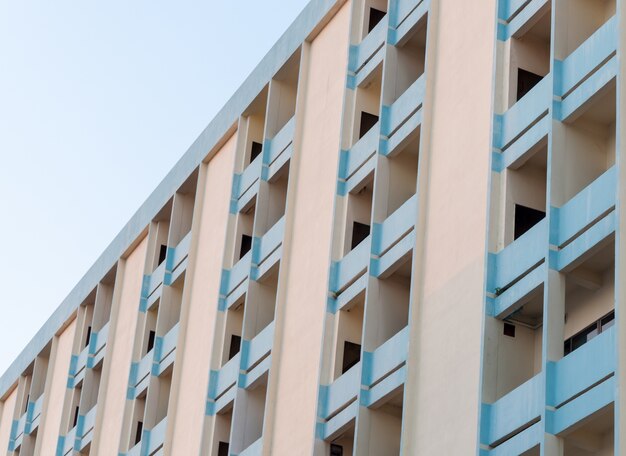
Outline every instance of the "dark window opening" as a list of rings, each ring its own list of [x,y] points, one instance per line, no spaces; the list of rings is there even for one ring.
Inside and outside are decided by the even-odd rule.
[[[251,250],[252,244],[252,237],[248,235],[243,234],[242,237],[241,242],[240,253],[239,257],[240,259],[247,253]]]
[[[370,8],[368,28],[368,33],[372,31],[385,16],[386,12],[374,8]]]
[[[369,236],[370,232],[370,226],[359,222],[354,222],[353,225],[351,247],[353,249]]]
[[[76,405],[73,419],[73,423],[72,427],[75,427],[77,424],[78,419],[79,415],[79,406],[77,406]]]
[[[516,204],[515,207],[515,216],[514,239],[518,238],[528,231],[545,217],[545,212]]]
[[[136,430],[135,441],[134,443],[137,444],[142,440],[143,423],[142,421],[138,421]]]
[[[516,328],[515,325],[508,323],[504,323],[503,335],[514,338],[515,336],[515,332]]]
[[[92,328],[91,326],[88,326],[87,331],[85,345],[85,347],[89,346],[91,336]]]
[[[28,393],[26,399],[25,403],[24,412],[25,413],[26,413],[28,409],[28,405],[30,400],[30,397]]]
[[[517,98],[519,100],[530,91],[541,81],[543,77],[541,76],[520,68],[518,68]]]
[[[232,335],[229,350],[229,355],[228,359],[230,360],[231,359],[239,353],[241,344],[241,337],[237,335]]]
[[[344,343],[343,361],[342,368],[342,374],[346,372],[360,361],[361,345],[346,341]]]
[[[227,442],[221,442],[220,440],[218,447],[218,455],[216,456],[229,456],[229,443]]]
[[[335,444],[331,444],[330,447],[330,456],[343,456],[343,447],[340,445]]]
[[[147,350],[146,348],[146,353],[148,353],[153,349],[155,341],[155,335],[156,337],[155,331],[151,330],[149,332]]]
[[[587,343],[599,334],[613,326],[615,315],[613,310],[610,313],[601,318],[578,333],[568,339],[564,343],[564,356],[565,356]]]
[[[159,252],[159,256],[158,265],[162,264],[163,262],[164,260],[165,262],[167,251],[167,246],[165,245],[161,245],[160,248]]]
[[[251,148],[250,161],[250,163],[254,161],[256,157],[260,155],[262,151],[262,144],[254,141],[253,140]]]
[[[378,116],[365,112],[361,112],[360,126],[359,135],[359,139],[361,138],[378,122],[379,118]]]

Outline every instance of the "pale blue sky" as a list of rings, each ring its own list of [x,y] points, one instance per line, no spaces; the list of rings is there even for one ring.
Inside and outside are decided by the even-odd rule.
[[[0,201],[2,253],[0,257],[0,376],[3,372],[189,146],[304,7],[308,0],[176,0],[110,0],[106,1],[82,0],[0,0]]]

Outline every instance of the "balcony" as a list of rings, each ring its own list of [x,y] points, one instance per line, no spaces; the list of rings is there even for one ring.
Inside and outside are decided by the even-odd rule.
[[[499,40],[505,41],[514,36],[516,36],[535,18],[545,13],[550,6],[550,0],[499,0],[498,9],[498,27],[497,34]]]
[[[425,90],[425,76],[422,75],[390,106],[382,106],[381,135],[386,139],[381,142],[381,148],[380,153],[387,156],[391,156],[397,151],[410,139],[422,122],[422,108]]]
[[[85,415],[79,415],[77,425],[75,429],[75,433],[76,445],[81,452],[92,442],[95,425],[97,410],[97,406],[95,406]]]
[[[244,340],[242,344],[242,353],[240,370],[244,372],[243,376],[240,376],[240,387],[244,388],[248,388],[254,385],[257,380],[270,369],[271,358],[270,354],[273,346],[274,332],[275,325],[273,321],[266,327],[255,337],[251,340]]]
[[[143,442],[142,455],[151,456],[158,454],[162,454],[166,435],[167,425],[167,417],[166,417],[150,430],[145,433],[142,442]]]
[[[155,350],[153,349],[143,357],[139,362],[135,362],[131,365],[130,380],[128,395],[128,399],[136,399],[141,393],[147,389],[149,382],[150,376],[152,372]]]
[[[614,402],[615,397],[616,341],[615,329],[613,326],[557,362],[548,362],[548,373],[547,404],[550,408],[546,417],[546,426],[549,432],[556,435],[560,434],[594,413]]]
[[[27,420],[25,430],[27,434],[30,434],[39,427],[43,406],[44,397],[43,394],[34,402],[29,402],[27,413]]]
[[[550,234],[550,243],[560,249],[550,251],[550,264],[552,268],[560,271],[569,269],[584,257],[613,236],[616,224],[614,211],[616,202],[616,167],[614,166],[605,172],[564,205],[559,208],[552,208],[553,227]]]
[[[160,376],[169,367],[174,363],[176,356],[176,350],[179,332],[179,322],[163,337],[157,337],[155,344],[154,355],[153,375]]]
[[[87,368],[94,368],[101,362],[105,355],[108,338],[110,324],[108,323],[99,330],[98,332],[93,332],[90,339],[89,350],[89,357],[87,361]]]
[[[164,260],[150,275],[144,275],[141,294],[140,305],[140,311],[145,312],[150,309],[160,296],[165,277],[166,263]]]
[[[408,35],[422,24],[426,20],[426,16],[430,6],[430,0],[391,0],[389,14],[389,43],[392,45],[400,45]]]
[[[263,165],[263,154],[259,154],[242,173],[234,175],[233,180],[231,207],[230,212],[234,214],[239,212],[247,206],[258,192],[259,184],[259,180],[261,176]]]
[[[532,89],[503,114],[495,116],[494,127],[494,146],[502,155],[496,161],[496,166],[502,169],[519,160],[539,142],[548,132],[551,125],[549,117],[546,116],[549,110],[552,99],[553,84],[551,75],[547,75]]]
[[[238,380],[241,361],[241,351],[231,359],[219,370],[214,370],[210,371],[209,389],[207,407],[207,415],[214,415],[219,412],[227,405],[233,401],[236,393],[236,385]]]
[[[72,355],[70,363],[70,369],[68,383],[68,388],[74,388],[84,379],[90,356],[90,347],[89,345],[83,349],[80,354],[76,355]],[[91,340],[90,343],[91,346]]]
[[[222,275],[220,295],[219,310],[225,310],[229,308],[234,304],[245,294],[252,264],[252,251],[248,251],[230,270],[223,270]]]
[[[363,359],[363,373],[362,384],[364,388],[361,394],[361,398],[360,402],[362,406],[370,407],[374,407],[382,400],[403,386],[406,376],[406,370],[405,366],[408,354],[408,342],[409,328],[406,327],[384,343],[373,352],[364,352]]]
[[[288,162],[292,155],[293,151],[293,141],[295,130],[295,116],[290,119],[274,137],[274,138],[266,140],[263,150],[263,163],[262,178],[267,181],[272,179],[281,168]]]
[[[373,127],[362,137],[347,151],[341,151],[339,169],[339,180],[338,191],[339,195],[345,195],[354,189],[368,175],[374,170],[375,164],[375,155],[379,148],[380,134],[380,122]]]
[[[318,437],[325,440],[334,435],[351,421],[355,419],[359,405],[357,399],[359,394],[361,379],[362,363],[360,361],[329,385],[321,385],[318,400],[318,418],[323,421],[318,423]]]
[[[349,67],[348,86],[353,89],[360,85],[382,61],[384,56],[384,45],[386,41],[388,28],[388,15],[386,15],[363,40],[357,45],[351,45],[349,53]]]
[[[371,236],[369,236],[352,250],[342,259],[338,261],[334,261],[331,266],[330,277],[330,288],[331,292],[338,295],[351,285],[361,275],[366,271],[369,265],[371,245]]]
[[[376,277],[380,277],[391,269],[395,265],[402,261],[412,250],[414,246],[415,239],[413,230],[417,219],[417,196],[414,195],[395,211],[382,223],[378,224],[374,224],[373,231],[372,252],[374,256],[371,274]]]
[[[191,232],[189,232],[178,244],[175,248],[169,248],[167,253],[166,264],[166,268],[164,280],[166,285],[171,285],[177,280],[186,269],[191,241]]]
[[[57,450],[56,454],[63,456],[71,455],[74,451],[75,447],[80,446],[80,441],[76,439],[77,427],[73,427],[65,436],[60,436],[57,445]]]
[[[13,420],[11,430],[11,434],[9,444],[9,451],[16,451],[21,446],[26,429],[27,421],[27,413],[25,413],[17,420]]]
[[[543,262],[548,251],[548,225],[545,218],[497,254],[490,253],[488,263],[488,291],[498,296],[512,287],[518,282],[526,287],[535,286],[535,281],[529,279],[523,283],[521,279],[526,276]],[[517,288],[516,294],[523,294],[528,290]]]
[[[279,261],[282,256],[282,245],[284,234],[285,217],[283,216],[280,220],[273,225],[265,235],[260,238],[255,238],[252,250],[252,280],[258,280],[262,277]]]
[[[481,444],[496,448],[505,441],[535,424],[540,419],[544,406],[544,377],[542,373],[532,378],[492,404],[483,404],[481,414]],[[518,454],[503,452],[501,454]]]
[[[588,101],[615,79],[617,72],[617,65],[616,50],[618,31],[617,19],[615,16],[610,19],[563,61],[555,61],[555,91],[560,100],[555,106],[555,117],[562,121],[568,121],[577,114]]]

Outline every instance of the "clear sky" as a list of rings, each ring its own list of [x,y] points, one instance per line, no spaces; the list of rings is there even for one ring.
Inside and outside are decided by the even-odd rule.
[[[304,7],[309,0],[110,0],[106,1],[84,0],[0,0],[0,270],[0,376],[190,145]]]

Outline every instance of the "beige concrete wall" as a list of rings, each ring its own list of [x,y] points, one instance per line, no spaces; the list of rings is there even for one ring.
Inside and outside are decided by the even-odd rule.
[[[126,259],[120,261],[118,265],[116,284],[107,349],[100,389],[98,404],[98,413],[94,438],[92,445],[92,454],[113,455],[118,453],[123,419],[134,338],[138,313],[141,289],[146,256],[147,238],[144,238]]]
[[[297,151],[293,160],[288,194],[285,248],[281,268],[273,361],[268,394],[266,420],[264,434],[264,454],[310,454],[313,448],[319,372],[328,278],[334,195],[336,182],[343,97],[346,77],[350,2],[347,2],[310,44],[305,43],[301,90],[296,113],[300,138],[296,143]]]
[[[16,387],[6,398],[2,403],[0,410],[0,449],[8,449],[15,407],[18,393],[18,389]],[[3,450],[2,454],[6,454]]]
[[[44,456],[48,455],[54,456],[61,424],[64,399],[67,389],[67,384],[73,343],[76,327],[76,320],[73,320],[65,330],[53,340],[52,353],[47,378],[42,419],[38,435],[35,453]]]
[[[237,135],[233,135],[209,163],[202,165],[192,231],[191,253],[183,299],[179,336],[168,421],[168,441],[166,445],[166,454],[198,454],[200,449],[210,366],[209,365],[219,294],[222,261],[229,210],[229,194],[233,172]]]
[[[418,189],[420,204],[415,261],[415,277],[405,407],[413,413],[405,415],[403,453],[414,455],[438,454],[443,447],[447,454],[474,454],[477,443],[477,423],[479,407],[481,341],[485,275],[485,241],[490,165],[492,78],[494,68],[495,0],[476,2],[460,2],[456,0],[432,1],[429,34],[429,49],[427,59],[427,86],[422,144],[423,150]]]

